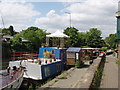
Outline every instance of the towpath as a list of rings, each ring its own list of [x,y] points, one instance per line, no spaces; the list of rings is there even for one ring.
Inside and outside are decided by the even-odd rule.
[[[63,72],[62,74],[51,81],[46,84],[42,86],[43,88],[47,87],[51,87],[52,89],[52,87],[57,88],[70,88],[75,86],[73,85],[76,85],[82,77],[82,75],[83,77],[86,72],[88,68],[89,67],[84,67],[86,68],[72,68],[67,71]]]
[[[110,56],[106,56],[106,61],[105,65],[102,79],[100,88],[118,88],[118,64],[116,64],[116,60],[117,58],[112,56],[111,54]]]
[[[92,81],[92,79],[96,70],[97,70],[98,64],[100,63],[101,59],[102,58],[98,58],[94,60],[93,64],[89,66],[89,65],[84,66],[86,67],[78,68],[72,68],[67,71],[63,72],[62,74],[58,76],[54,79],[40,87],[43,88],[89,88],[90,85]]]

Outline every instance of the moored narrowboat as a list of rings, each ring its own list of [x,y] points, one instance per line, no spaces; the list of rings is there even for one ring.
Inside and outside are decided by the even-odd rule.
[[[36,80],[42,80],[52,76],[56,75],[61,72],[64,68],[66,57],[66,49],[64,48],[49,48],[45,47],[47,48],[40,48],[39,51],[38,58],[36,59],[32,59],[34,58],[25,60],[11,61],[9,62],[9,66],[12,67],[15,65],[17,66],[17,67],[21,65],[22,66],[26,68],[26,72],[24,74],[24,78],[28,78]]]
[[[0,70],[0,90],[14,89],[19,89],[20,85],[21,86],[23,79],[24,69],[22,67],[16,68],[16,66],[15,66],[11,68],[9,67],[8,69],[4,70]]]

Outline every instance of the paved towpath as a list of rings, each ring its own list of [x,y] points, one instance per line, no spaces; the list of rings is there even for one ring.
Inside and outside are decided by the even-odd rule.
[[[76,86],[76,82],[77,84],[82,77],[83,77],[86,72],[88,68],[89,67],[84,67],[86,68],[72,68],[69,70],[65,72],[61,75],[59,76],[55,79],[54,79],[41,87],[48,87],[61,88],[69,88],[74,87],[75,84]]]
[[[116,60],[117,58],[112,56],[111,54],[110,56],[106,56],[106,61],[105,65],[102,79],[100,88],[118,88],[118,65],[116,64]]]

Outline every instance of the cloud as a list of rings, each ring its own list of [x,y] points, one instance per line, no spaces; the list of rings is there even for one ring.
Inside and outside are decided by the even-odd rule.
[[[13,2],[9,3],[5,2],[1,2],[3,3],[0,3],[0,12],[1,10],[0,15],[2,15],[5,25],[5,26],[13,24],[13,25],[18,24],[23,24],[24,25],[29,23],[33,21],[32,20],[37,16],[40,15],[40,12],[34,10],[34,6],[30,3],[21,3]]]
[[[66,26],[67,28],[68,19],[66,14],[60,15],[56,14],[55,10],[50,10],[46,15],[46,17],[44,17],[36,18],[35,25],[36,25],[41,28],[45,29],[49,32],[53,32],[57,30],[57,29],[61,29],[62,31]]]
[[[0,0],[3,2],[83,2],[83,0]]]
[[[29,0],[30,1],[28,3],[28,0],[11,0],[12,1],[8,3],[7,4],[8,0],[1,1],[4,1],[0,3],[0,9],[2,13],[1,14],[3,17],[5,25],[8,27],[9,25],[13,25],[14,26],[16,31],[19,31],[26,28],[32,24],[32,26],[37,26],[40,28],[47,30],[47,32],[54,32],[59,29],[60,30],[64,30],[65,28],[70,26],[70,21],[69,23],[70,15],[62,12],[70,12],[71,14],[72,26],[76,28],[80,31],[87,31],[91,28],[97,28],[100,30],[102,30],[102,36],[104,37],[108,36],[108,34],[117,32],[116,31],[116,21],[115,12],[117,11],[118,1],[119,0],[106,0],[108,1],[100,0],[68,0],[58,0],[55,2],[60,2],[64,4],[66,4],[64,8],[64,9],[60,10],[62,11],[61,13],[63,14],[57,14],[55,10],[50,10],[46,15],[46,16],[41,17],[39,12],[35,10],[35,6],[31,3],[30,2],[35,2],[33,1],[40,2],[43,0]],[[2,22],[0,22],[0,23],[2,27]],[[55,0],[51,0],[53,1]]]
[[[61,11],[65,12],[67,12],[66,11],[71,13],[72,25],[73,26],[81,31],[87,31],[91,28],[97,28],[101,30],[103,34],[101,35],[104,37],[108,36],[108,34],[117,32],[116,31],[116,20],[115,13],[117,10],[118,0],[106,0],[108,1],[100,0],[86,0],[83,2],[73,3],[66,7]],[[65,13],[61,15],[55,14],[57,13],[53,10],[50,10],[45,17],[41,17],[36,19],[35,24],[40,27],[45,28],[50,32],[55,32],[57,28],[58,29],[65,29],[68,25],[69,27],[69,15],[65,14]]]
[[[28,28],[29,26],[28,25],[20,24],[11,24],[14,28],[15,31],[19,32],[23,30]],[[8,26],[9,28],[9,25]]]

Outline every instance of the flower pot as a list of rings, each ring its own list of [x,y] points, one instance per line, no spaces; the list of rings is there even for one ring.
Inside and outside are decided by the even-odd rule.
[[[52,59],[50,59],[49,61],[51,64],[52,60]]]
[[[41,65],[41,61],[38,61],[38,64]]]

